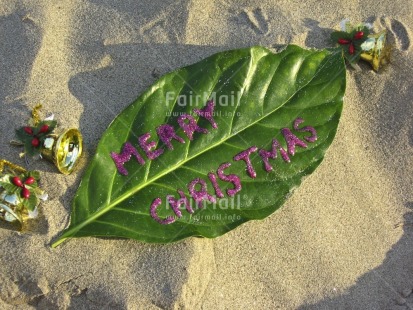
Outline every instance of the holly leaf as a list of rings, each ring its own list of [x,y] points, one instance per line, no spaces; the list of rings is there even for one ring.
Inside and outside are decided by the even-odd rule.
[[[37,135],[45,135],[49,134],[54,130],[57,125],[57,121],[53,120],[46,120],[42,121],[41,121],[37,124],[35,129],[34,132]],[[47,124],[48,128],[47,132],[40,132],[42,128],[45,124],[46,126]]]
[[[35,180],[31,185],[32,188],[36,188],[38,186],[38,182],[40,179],[40,175],[39,171],[33,170],[34,171],[29,171],[21,178],[26,179],[29,177],[33,177]]]
[[[83,176],[73,201],[70,225],[54,244],[53,248],[71,237],[99,236],[131,238],[152,243],[170,243],[190,236],[217,237],[250,220],[262,219],[277,210],[300,184],[303,177],[312,173],[321,162],[327,149],[334,139],[342,109],[346,74],[341,50],[307,50],[292,45],[276,55],[264,47],[257,47],[221,52],[190,66],[179,69],[164,76],[150,87],[112,122],[101,138],[94,156]],[[139,145],[138,140],[155,143],[161,155],[151,161]],[[191,130],[183,131],[178,120],[188,119],[191,114],[201,132],[194,132],[192,141],[188,137]],[[177,135],[173,140],[163,143],[157,134],[160,128],[172,128]],[[244,150],[251,150],[250,161],[256,176],[252,178],[244,160],[236,160]],[[205,111],[209,99],[215,103],[212,121],[196,112]],[[278,157],[268,159],[268,167],[259,152],[272,150],[273,144]],[[168,201],[172,197],[183,204],[174,211]],[[117,166],[112,157],[117,154],[126,162]],[[309,126],[315,129],[319,139],[314,139]],[[291,139],[300,144],[292,150]],[[135,159],[136,152],[140,154],[141,164]],[[235,177],[239,177],[240,187],[235,184]],[[214,203],[205,203],[204,199],[217,201]],[[122,156],[122,150],[133,152]],[[215,183],[211,182],[212,174],[216,177]],[[217,188],[221,190],[223,197],[218,195]],[[275,138],[280,145],[274,144]],[[217,171],[221,167],[221,176]],[[160,134],[166,142],[164,134]]]
[[[7,193],[9,194],[13,194],[17,193],[17,192],[20,188],[8,182],[0,181],[0,187],[4,188]]]
[[[361,50],[355,49],[355,50],[354,54],[350,54],[348,47],[347,48],[343,48],[343,54],[345,58],[350,64],[354,64],[358,62],[360,58],[360,56],[362,52]]]
[[[39,203],[37,196],[31,190],[31,193],[28,199],[22,199],[22,203],[25,208],[27,208],[28,211],[33,211]]]
[[[32,157],[36,155],[40,154],[40,147],[34,147],[32,144],[31,140],[30,140],[21,141],[24,143],[24,150],[27,156]],[[42,141],[38,142],[41,143],[41,142]]]
[[[352,37],[351,33],[346,32],[342,31],[336,31],[332,33],[331,33],[330,37],[332,42],[337,44],[339,40],[340,39],[351,40],[352,38]]]
[[[28,177],[32,177],[36,180],[39,180],[40,178],[40,172],[35,170],[31,170],[33,171],[28,171],[27,176]]]
[[[36,148],[32,146],[32,141],[34,137],[33,135],[29,134],[24,131],[24,127],[22,127],[16,130],[16,135],[19,141],[23,144],[25,152],[27,155],[32,156],[36,155],[40,153],[40,147],[38,147]]]
[[[16,130],[16,135],[21,142],[24,142],[26,140],[31,140],[33,137],[33,135],[29,134],[28,133],[24,131],[24,127],[20,127],[20,128]]]

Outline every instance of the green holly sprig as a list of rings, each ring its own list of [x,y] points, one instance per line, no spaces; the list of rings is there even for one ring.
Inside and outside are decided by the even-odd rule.
[[[40,178],[40,175],[38,171],[31,171],[17,175],[9,174],[4,174],[0,179],[0,185],[5,191],[7,195],[16,195],[19,199],[21,208],[25,208],[29,211],[34,211],[39,203],[39,196],[43,195],[43,191],[38,187],[38,182]]]
[[[353,65],[359,61],[362,50],[363,52],[361,45],[367,40],[370,33],[369,27],[365,24],[359,24],[353,27],[349,22],[345,22],[345,24],[342,31],[336,31],[331,34],[331,40],[340,46],[343,52],[344,57],[348,61],[350,65]]]
[[[32,127],[30,126],[23,126],[16,130],[16,134],[18,138],[24,146],[25,153],[31,156],[40,154],[43,144],[48,134],[49,134],[53,131],[57,124],[57,122],[53,120],[44,120],[46,121],[41,121],[36,125]]]

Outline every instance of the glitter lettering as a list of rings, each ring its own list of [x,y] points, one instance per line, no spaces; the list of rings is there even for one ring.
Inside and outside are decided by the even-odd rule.
[[[173,150],[173,146],[171,142],[172,139],[184,144],[185,142],[182,138],[175,133],[174,127],[168,124],[163,124],[156,128],[156,130],[157,134],[162,142],[169,148],[167,149]]]
[[[125,169],[123,165],[131,159],[131,158],[133,154],[140,165],[144,165],[145,163],[144,159],[143,159],[135,148],[129,143],[125,143],[122,150],[120,154],[119,154],[115,152],[111,152],[111,156],[114,161],[116,166],[119,173],[123,175],[128,175],[128,171]]]
[[[206,200],[210,202],[216,202],[216,201],[215,197],[207,193],[207,185],[206,183],[203,179],[197,178],[193,180],[188,184],[188,189],[190,194],[195,201],[198,207],[199,208],[203,208],[203,203],[201,201]],[[201,185],[201,189],[200,190],[196,190],[195,188],[197,184]]]
[[[178,123],[185,133],[190,140],[193,140],[193,134],[194,132],[198,132],[206,134],[208,133],[208,130],[204,128],[199,127],[195,120],[192,116],[187,114],[182,114],[178,119]],[[188,123],[185,122],[185,120],[188,120]]]
[[[116,167],[119,173],[126,176],[129,172],[122,166],[129,161],[132,155],[134,155],[139,163],[144,166],[145,162],[136,149],[128,142],[126,142],[121,153],[111,152],[110,155],[114,161]],[[199,126],[194,118],[188,114],[183,114],[178,119],[178,123],[179,125],[190,140],[193,140],[193,134],[196,132],[207,134],[208,130]],[[155,129],[159,138],[170,150],[174,150],[171,141],[173,139],[181,143],[185,143],[184,139],[176,134],[174,127],[168,124],[162,124]],[[150,138],[150,133],[146,133],[139,137],[138,140],[139,145],[145,153],[149,160],[153,160],[155,159],[164,153],[164,149],[160,148],[161,149],[154,150],[157,144],[155,141],[147,142]],[[194,113],[195,113],[209,121],[214,129],[218,128],[217,124],[213,118],[214,109],[215,105],[213,100],[209,100],[203,109],[194,109]]]
[[[226,163],[221,164],[217,170],[217,174],[221,181],[231,182],[234,186],[235,187],[232,189],[227,189],[226,191],[228,195],[228,196],[232,197],[242,189],[241,183],[240,181],[240,177],[234,174],[230,174],[228,175],[224,174],[224,170],[232,165],[228,162]]]
[[[167,198],[168,202],[172,208],[177,217],[182,217],[182,214],[179,208],[182,205],[184,205],[186,209],[190,214],[194,213],[194,211],[190,205],[189,201],[185,194],[184,194],[182,190],[179,190],[177,191],[180,196],[180,198],[179,199],[175,199],[172,195],[168,195]]]
[[[150,215],[157,222],[161,224],[171,224],[178,218],[183,216],[181,206],[185,206],[186,211],[191,214],[195,212],[192,208],[190,202],[190,198],[194,199],[196,206],[200,209],[204,207],[204,201],[215,203],[220,198],[224,198],[226,193],[229,197],[233,197],[242,190],[241,180],[240,176],[233,174],[226,174],[223,172],[231,166],[231,162],[227,162],[220,165],[215,173],[210,171],[207,175],[215,191],[215,196],[208,193],[206,181],[200,178],[196,178],[187,184],[189,194],[188,198],[182,190],[177,190],[180,198],[176,198],[172,195],[165,196],[175,215],[176,216],[169,216],[164,219],[160,218],[156,211],[158,207],[162,202],[161,198],[156,198],[152,203],[150,209]],[[257,151],[263,162],[265,171],[269,172],[275,169],[270,163],[269,159],[276,159],[280,153],[282,159],[289,163],[291,156],[295,156],[296,146],[307,148],[307,144],[299,138],[288,128],[282,128],[281,133],[285,140],[287,146],[285,150],[276,138],[272,138],[270,150],[262,149],[258,150],[257,146],[252,146],[233,156],[234,161],[244,161],[246,166],[246,170],[249,177],[256,178],[257,174],[252,164],[251,155]],[[191,141],[195,132],[209,133],[206,129],[199,127],[192,116],[185,114],[178,119],[179,124]],[[157,128],[157,132],[160,139],[169,149],[173,149],[171,142],[172,139],[176,140],[181,143],[185,143],[183,139],[177,135],[173,127],[167,124],[163,124]],[[132,155],[139,156],[139,153],[129,144],[125,144],[121,154],[112,153],[112,156],[120,173],[128,173],[122,165],[129,160]],[[310,143],[315,142],[317,138],[316,130],[310,126],[299,128],[300,124],[305,121],[301,118],[296,118],[293,123],[294,130],[298,132],[307,132],[312,135],[302,138]],[[202,110],[194,109],[195,113],[209,121],[214,129],[217,127],[215,121],[212,117],[214,110],[214,102],[210,100]],[[142,148],[147,154],[149,159],[153,159],[160,155],[151,150],[157,145],[153,142],[147,143],[147,141],[150,137],[149,132],[139,138],[139,142]],[[221,188],[218,179],[233,184],[233,188],[227,189]],[[141,157],[137,157],[138,161],[142,164],[145,163]]]
[[[311,126],[306,126],[302,128],[298,128],[299,125],[304,122],[304,119],[300,118],[296,118],[298,119],[295,119],[293,126],[296,131],[301,132],[310,132],[311,134],[311,136],[304,137],[305,140],[312,143],[313,141],[314,143],[317,139],[317,134],[315,128]]]
[[[163,149],[159,149],[152,151],[156,146],[156,142],[155,141],[149,142],[146,141],[150,138],[150,133],[146,133],[138,138],[139,144],[142,149],[143,149],[147,156],[150,160],[153,160],[160,156],[163,152]]]
[[[214,188],[216,196],[219,198],[223,198],[224,196],[224,195],[217,181],[217,177],[216,177],[215,173],[210,172],[209,174],[208,172],[208,177],[212,184]]]
[[[162,203],[162,202],[161,198],[157,197],[159,198],[154,199],[150,207],[150,214],[152,218],[160,224],[165,225],[175,222],[175,218],[171,216],[169,216],[165,219],[161,219],[158,215],[156,211],[156,210]]]
[[[267,151],[263,149],[259,149],[259,154],[262,159],[264,163],[264,167],[267,172],[273,171],[273,167],[270,165],[269,160],[270,158],[273,159],[277,158],[277,153],[279,149],[281,156],[285,162],[290,162],[290,159],[288,155],[286,150],[282,148],[277,139],[274,138],[272,141],[272,147],[271,151]]]
[[[217,124],[213,118],[214,110],[215,105],[213,100],[209,100],[204,108],[200,110],[201,109],[195,109],[193,110],[194,112],[195,113],[201,117],[202,117],[209,121],[213,128],[216,129],[218,128]]]
[[[291,130],[287,128],[283,128],[281,131],[285,139],[286,140],[288,153],[291,155],[294,155],[295,153],[295,146],[297,145],[303,148],[306,148],[307,146],[305,142],[301,140],[291,132]]]
[[[251,162],[250,155],[258,150],[259,149],[255,146],[253,146],[235,155],[233,159],[236,161],[243,160],[246,164],[246,169],[248,173],[251,178],[256,178],[256,173],[253,167]]]

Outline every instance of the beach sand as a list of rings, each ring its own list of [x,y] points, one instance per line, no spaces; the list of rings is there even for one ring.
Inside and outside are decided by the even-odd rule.
[[[74,0],[70,1],[34,0],[28,1],[0,0],[0,157],[25,166],[18,154],[21,150],[9,144],[17,127],[23,126],[37,103],[43,103],[43,116],[53,112],[61,127],[79,127],[85,139],[85,155],[78,170],[70,176],[59,174],[53,165],[43,161],[31,162],[28,168],[41,170],[42,186],[49,193],[49,200],[41,205],[41,214],[35,229],[25,234],[0,228],[0,309],[352,309],[413,309],[413,191],[413,87],[412,52],[413,2],[397,0],[323,1],[156,1]],[[172,245],[150,245],[132,240],[89,238],[72,239],[53,250],[50,245],[68,224],[71,202],[84,170],[94,153],[100,137],[113,118],[125,108],[161,75],[204,58],[216,52],[255,45],[275,48],[291,43],[310,48],[330,47],[329,34],[343,18],[372,23],[375,31],[387,28],[393,49],[392,64],[377,74],[363,63],[360,70],[348,70],[344,108],[337,135],[323,162],[315,172],[305,180],[283,207],[265,220],[249,222],[217,239],[190,238]]]

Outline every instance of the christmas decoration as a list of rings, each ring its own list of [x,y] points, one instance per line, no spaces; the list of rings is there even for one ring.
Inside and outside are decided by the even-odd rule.
[[[23,168],[5,160],[0,160],[0,219],[8,223],[14,224],[18,229],[22,229],[23,225],[30,219],[36,218],[38,214],[38,206],[41,200],[47,200],[47,195],[39,188],[38,184],[40,177],[38,171],[27,171]]]
[[[32,113],[32,117],[30,121],[30,125],[24,126],[15,131],[19,140],[16,144],[24,146],[24,155],[33,156],[43,157],[54,163],[60,172],[64,174],[70,174],[75,167],[82,153],[82,136],[79,130],[74,128],[60,130],[57,135],[54,131],[57,125],[57,123],[52,116],[44,120],[40,121],[38,114],[38,110],[42,107],[39,105],[34,108]]]
[[[331,40],[342,48],[343,55],[350,65],[354,67],[357,62],[361,59],[370,63],[373,69],[377,71],[384,65],[388,64],[390,60],[391,47],[386,43],[386,38],[387,32],[384,30],[376,34],[371,34],[371,25],[366,23],[361,23],[354,26],[346,19],[341,22],[341,31],[336,31],[331,34]]]

